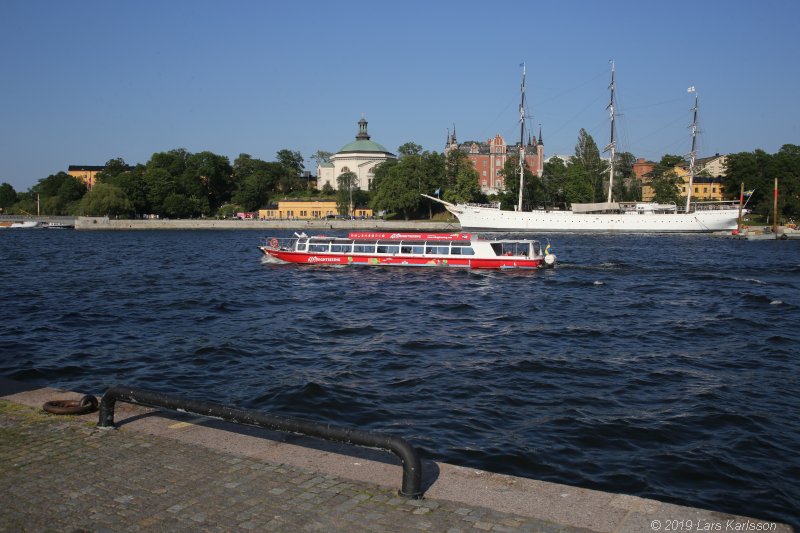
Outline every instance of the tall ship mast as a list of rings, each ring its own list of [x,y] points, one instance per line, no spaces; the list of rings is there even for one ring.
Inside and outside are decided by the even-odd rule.
[[[615,124],[614,96],[615,94],[615,84],[614,80],[615,68],[614,61],[611,59],[611,80],[609,88],[610,90],[610,102],[607,108],[610,113],[610,140],[609,144],[604,151],[610,151],[609,176],[609,184],[608,189],[607,202],[612,202],[612,196],[616,155]]]
[[[521,95],[521,101],[519,109],[520,117],[520,137],[519,160],[519,197],[517,211],[522,213],[523,207],[524,171],[525,155],[524,141],[525,125],[525,87],[526,75],[525,64],[522,62],[523,74],[522,72]]]
[[[691,145],[689,172],[689,181],[687,194],[686,209],[687,214],[690,210],[691,199],[693,188],[693,184],[695,172],[696,156],[696,143],[697,127],[698,105],[698,95],[695,87],[693,86],[686,91],[695,95],[695,100],[693,110],[693,121],[691,126],[692,138],[692,147]]]
[[[594,203],[572,203],[569,209],[539,208],[528,211],[523,210],[524,169],[525,71],[524,63],[521,90],[520,121],[521,125],[519,199],[513,211],[502,210],[499,205],[454,204],[432,196],[422,195],[444,205],[446,209],[458,218],[463,230],[474,231],[521,233],[530,232],[642,233],[673,233],[710,232],[736,229],[739,215],[738,204],[734,201],[715,201],[695,202],[690,211],[696,161],[697,97],[695,93],[694,117],[692,127],[692,150],[690,155],[689,186],[686,209],[679,211],[675,203],[664,203],[635,201],[627,202],[613,201],[613,188],[616,167],[615,96],[615,63],[611,61],[610,103],[607,107],[610,117],[610,142],[603,152],[610,152],[609,183],[606,201]]]

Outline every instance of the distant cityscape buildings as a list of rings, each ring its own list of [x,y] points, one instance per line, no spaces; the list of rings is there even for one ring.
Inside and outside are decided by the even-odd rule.
[[[377,166],[386,161],[398,158],[382,145],[372,140],[368,132],[368,122],[362,117],[358,122],[358,132],[354,140],[346,144],[327,161],[318,164],[316,178],[305,173],[304,178],[321,189],[328,185],[334,190],[338,188],[337,180],[343,173],[352,172],[356,177],[355,184],[359,190],[369,190]],[[484,142],[470,141],[458,143],[455,127],[452,132],[448,131],[444,152],[449,153],[454,150],[462,151],[472,163],[477,173],[482,192],[491,195],[505,190],[508,177],[501,174],[507,159],[519,154],[519,143],[508,145],[502,135],[498,134]],[[722,180],[726,172],[726,155],[716,154],[710,157],[696,159],[692,196],[696,200],[723,200],[725,192]],[[312,218],[330,216],[335,208],[331,205],[320,205],[318,200],[310,200],[316,205],[274,205],[260,214],[265,218]],[[545,161],[542,134],[540,126],[538,139],[530,135],[525,147],[525,159],[527,167],[537,176],[542,177]],[[654,201],[655,192],[650,183],[657,163],[639,157],[633,165],[633,173],[642,185],[642,202]],[[83,181],[90,191],[95,184],[96,175],[105,169],[102,165],[69,165],[68,174]],[[685,197],[688,191],[689,171],[687,162],[681,162],[672,169],[678,178],[678,193]],[[549,158],[558,157],[568,162],[571,156],[554,155]],[[371,212],[363,211],[357,216],[371,216]]]

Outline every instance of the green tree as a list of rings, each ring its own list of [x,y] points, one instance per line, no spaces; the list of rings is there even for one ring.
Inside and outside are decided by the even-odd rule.
[[[5,183],[0,184],[0,208],[5,210],[11,207],[17,200],[17,194],[14,188],[9,183],[3,182]]]
[[[177,189],[175,183],[175,179],[165,168],[147,168],[143,174],[143,180],[145,184],[147,192],[147,201],[153,213],[160,215],[164,215],[164,201],[170,194],[177,193]]]
[[[165,197],[162,205],[163,213],[166,216],[172,218],[186,218],[193,215],[196,207],[194,199],[188,197],[182,194],[172,193]]]
[[[681,181],[677,174],[674,170],[671,169],[656,175],[652,178],[651,185],[654,192],[654,196],[653,200],[658,203],[680,203],[681,198],[679,193],[678,186]]]
[[[354,172],[344,172],[337,177],[337,193],[336,197],[337,201],[337,209],[340,215],[350,215],[354,206],[353,193],[353,189],[356,188],[357,176]]]
[[[128,166],[123,158],[115,158],[107,161],[104,166],[103,170],[96,175],[96,180],[109,182],[109,180],[129,170]]]
[[[472,202],[481,203],[487,200],[480,187],[479,176],[468,156],[460,150],[452,150],[444,156],[444,174],[436,182],[443,185],[440,189],[445,200],[453,202]]]
[[[564,161],[557,157],[552,157],[544,164],[542,180],[545,192],[545,197],[549,205],[566,207],[566,193],[567,167]]]
[[[183,174],[183,194],[188,197],[205,198],[210,210],[215,210],[223,203],[230,200],[235,187],[233,175],[233,170],[227,157],[218,155],[208,151],[189,155],[186,159],[186,168]]]
[[[234,195],[232,199],[233,202],[243,207],[245,211],[254,211],[261,207],[265,207],[269,203],[270,194],[274,191],[275,175],[267,169],[260,169],[248,175],[240,185],[239,189]]]
[[[119,172],[114,171],[110,172],[103,171],[97,175],[97,183],[104,183],[121,188],[132,204],[134,213],[143,214],[152,212],[148,198],[148,189],[147,184],[144,178],[145,166],[140,164],[131,169],[126,169]]]
[[[62,171],[41,180],[31,188],[34,199],[37,203],[41,214],[48,215],[68,215],[86,192],[86,186],[83,181]]]
[[[633,165],[636,159],[632,153],[628,152],[616,153],[614,188],[612,198],[617,201],[637,201],[641,200],[641,188],[633,170]]]
[[[284,167],[278,163],[265,161],[253,158],[248,154],[242,153],[234,160],[233,169],[234,180],[237,187],[241,187],[245,180],[250,176],[256,173],[261,173],[269,178],[269,182],[266,185],[270,191],[275,191],[279,178],[284,169]]]
[[[503,177],[505,188],[504,192],[500,195],[501,205],[502,209],[512,209],[519,204],[519,155],[511,155],[506,160],[500,173]],[[523,170],[524,176],[523,210],[531,210],[534,205],[544,204],[544,192],[541,180],[532,173],[526,164]]]
[[[188,157],[191,155],[185,148],[179,148],[164,152],[154,153],[146,165],[148,169],[153,169],[158,168],[166,171],[174,178],[183,175],[186,170]]]
[[[334,154],[332,152],[320,150],[318,150],[309,158],[317,163],[317,166],[330,161],[330,157]]]
[[[420,155],[423,151],[423,147],[413,142],[408,142],[398,147],[398,152],[401,158],[407,156],[415,156]]]
[[[578,142],[575,147],[575,154],[569,164],[582,166],[585,171],[585,176],[591,184],[593,192],[592,198],[587,201],[593,202],[598,199],[607,197],[604,193],[607,176],[606,174],[608,166],[602,159],[598,148],[591,135],[587,133],[585,129],[579,130],[579,137]]]
[[[682,182],[674,169],[685,161],[683,157],[678,155],[665,154],[651,172],[650,184],[654,193],[653,201],[660,203],[681,203],[681,196],[679,188]]]
[[[796,145],[786,144],[776,154],[769,154],[759,149],[752,152],[745,152],[727,155],[726,176],[722,179],[726,189],[731,196],[735,196],[742,182],[747,190],[755,190],[748,202],[748,208],[763,215],[772,214],[774,179],[779,178],[779,208],[781,220],[800,218],[800,148]]]
[[[79,207],[79,213],[90,216],[128,216],[133,212],[133,207],[130,201],[122,190],[118,187],[103,183],[96,183],[92,190],[85,195],[80,202]]]
[[[293,175],[298,176],[304,171],[304,161],[303,157],[299,151],[293,151],[286,149],[282,149],[277,152],[277,162],[293,173]]]
[[[418,209],[421,197],[417,191],[418,185],[413,175],[402,170],[400,161],[389,160],[381,164],[376,170],[376,178],[373,182],[374,188],[372,199],[372,206],[375,211],[384,210],[388,212],[401,213],[406,220],[410,219],[411,215]]]
[[[566,178],[564,186],[564,192],[565,202],[569,204],[578,203],[594,202],[595,189],[593,185],[588,172],[582,164],[568,164],[566,168]]]

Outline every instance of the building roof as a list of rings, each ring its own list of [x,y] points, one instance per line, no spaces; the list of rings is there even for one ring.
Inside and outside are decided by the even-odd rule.
[[[356,140],[349,143],[340,149],[338,153],[347,152],[372,152],[389,153],[387,149],[378,143],[370,140]]]
[[[356,136],[355,140],[347,144],[336,153],[344,153],[361,152],[389,154],[389,155],[394,156],[385,147],[371,140],[367,130],[367,122],[363,117],[358,121],[359,128],[359,132]]]
[[[106,169],[105,165],[68,165],[68,171],[85,171],[100,172]],[[125,170],[132,170],[136,167],[129,165],[124,165]]]
[[[93,171],[97,172],[102,171],[106,168],[102,165],[99,166],[93,165],[68,165],[68,171]]]

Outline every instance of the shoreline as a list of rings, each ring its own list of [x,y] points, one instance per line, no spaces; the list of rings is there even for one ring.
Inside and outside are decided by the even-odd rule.
[[[256,220],[210,219],[144,220],[116,220],[105,217],[76,217],[75,222],[75,229],[80,230],[265,230],[269,229],[292,230],[409,230],[433,232],[438,231],[447,231],[460,232],[461,228],[457,221],[451,222],[421,221],[417,220],[401,221],[388,221],[377,219],[353,220]]]

